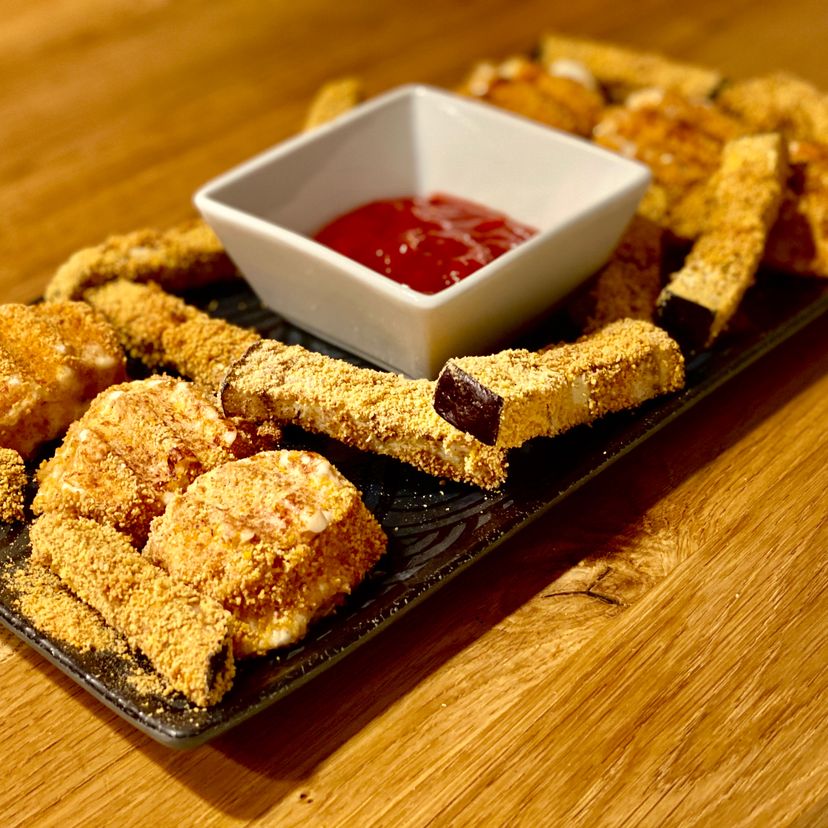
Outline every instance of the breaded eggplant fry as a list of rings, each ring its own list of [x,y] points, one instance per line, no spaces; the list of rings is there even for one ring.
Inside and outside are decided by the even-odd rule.
[[[153,281],[173,292],[217,282],[237,275],[236,269],[213,232],[202,220],[196,219],[163,231],[147,229],[110,237],[100,245],[78,251],[59,267],[45,291],[45,298],[49,301],[82,298],[85,289],[116,279],[144,282]]]
[[[144,543],[152,518],[162,513],[172,494],[185,488],[200,474],[229,460],[252,453],[253,448],[232,422],[222,417],[207,395],[190,382],[159,376],[115,386],[99,395],[82,418],[73,424],[54,456],[40,467],[38,474],[39,489],[33,501],[33,511],[37,514],[52,512],[92,518],[126,533],[137,543]]]
[[[809,82],[790,74],[779,72],[772,74],[730,83],[724,87],[715,100],[718,106],[742,120],[755,132],[780,132],[789,139],[828,143],[828,96]]]
[[[663,290],[658,301],[658,321],[691,353],[710,346],[732,318],[761,261],[768,233],[777,216],[787,177],[787,156],[785,142],[778,133],[737,138],[725,146],[720,167],[711,183],[713,199],[707,228],[695,243],[684,264]]]
[[[648,399],[681,388],[684,380],[683,360],[677,344],[659,328],[645,321],[620,320],[575,343],[539,352],[508,350],[489,356],[457,358],[447,362],[437,380],[434,401],[436,411],[458,428],[472,434],[485,443],[503,448],[518,446],[535,437],[553,436],[577,425],[591,422],[607,413],[637,406]]]
[[[86,292],[85,299],[108,320],[115,330],[128,354],[144,362],[148,367],[172,369],[207,389],[215,390],[230,365],[261,337],[256,333],[209,316],[153,284],[144,285],[121,280],[116,280]]]
[[[562,59],[576,61],[584,65],[605,89],[612,100],[624,100],[629,93],[644,87],[656,87],[667,90],[673,90],[689,98],[710,98],[722,83],[722,75],[717,71],[671,60],[658,54],[643,52],[606,43],[556,34],[547,34],[540,40],[540,63],[547,65]]]
[[[359,79],[352,77],[345,77],[325,83],[317,93],[311,103],[303,127],[303,131],[308,131],[331,121],[353,108],[364,99],[362,84]]]
[[[599,273],[588,298],[589,310],[583,333],[592,333],[612,322],[624,319],[636,319],[652,322],[655,314],[656,302],[662,286],[663,232],[659,226],[641,216],[635,216],[607,264]]]
[[[171,686],[197,705],[206,706],[217,703],[231,686],[235,671],[232,648],[232,617],[218,602],[173,579],[132,546],[128,538],[114,529],[89,519],[50,514],[39,518],[31,528],[32,561],[50,569],[82,600],[97,610],[108,624],[122,634],[131,647],[141,651]]]
[[[244,460],[227,463],[199,477],[184,493],[174,496],[163,515],[154,520],[144,554],[178,580],[219,601],[234,617],[234,648],[237,657],[257,654],[293,643],[304,636],[310,623],[333,610],[365,576],[385,551],[387,540],[377,522],[363,504],[359,491],[322,456],[308,451],[262,452]]]
[[[0,521],[7,522],[23,521],[25,517],[24,511],[25,505],[25,490],[27,483],[27,478],[25,466],[23,459],[14,449],[0,448]]]
[[[308,430],[323,433],[364,450],[393,456],[426,472],[494,489],[506,476],[506,454],[480,444],[475,440],[455,430],[434,413],[431,403],[433,382],[409,380],[394,374],[365,369],[294,346],[268,341],[263,354],[253,359],[247,349],[225,383],[229,414],[265,424],[281,421],[297,423]],[[114,283],[87,293],[86,298],[109,320],[134,355],[149,355],[150,364],[172,367],[208,386],[217,366],[243,346],[254,349],[259,335],[213,319],[154,286]],[[261,401],[245,403],[233,396],[235,388],[253,388],[257,382],[268,385],[267,367],[253,368],[265,359],[274,361],[272,382]],[[204,344],[204,351],[183,346],[182,342]]]
[[[325,434],[357,448],[394,457],[430,474],[477,485],[483,488],[496,488],[505,480],[507,462],[505,451],[485,445],[450,425],[435,412],[432,405],[434,383],[426,380],[412,380],[393,373],[361,368],[296,346],[288,346],[272,340],[265,340],[252,347],[229,371],[221,387],[220,398],[225,416],[237,416],[256,421],[272,419],[295,423],[310,431]]]
[[[76,302],[32,305],[14,304],[0,305],[0,446],[13,449],[28,459],[40,444],[60,436],[71,423],[82,415],[95,395],[105,388],[124,379],[125,359],[112,328],[85,304]]]

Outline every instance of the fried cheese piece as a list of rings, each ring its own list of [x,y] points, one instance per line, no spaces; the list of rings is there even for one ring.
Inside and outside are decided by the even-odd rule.
[[[553,436],[577,425],[591,422],[608,413],[634,407],[653,397],[681,388],[684,381],[684,362],[677,344],[661,329],[645,321],[621,320],[575,342],[543,351],[507,350],[490,356],[468,357],[450,360],[442,370],[436,383],[434,405],[437,412],[457,427],[472,434],[485,443],[505,448],[518,446],[535,437]]]
[[[658,54],[639,51],[602,42],[556,34],[548,34],[542,37],[539,48],[540,62],[546,65],[562,60],[575,61],[584,65],[605,89],[612,100],[624,100],[629,93],[644,87],[655,87],[676,92],[690,98],[710,98],[722,84],[723,78],[718,71],[672,60]]]
[[[790,139],[828,143],[828,95],[807,81],[792,74],[778,72],[771,74],[730,83],[721,90],[716,99],[717,105],[749,125],[753,132],[780,132]]]
[[[261,338],[258,334],[212,317],[152,284],[145,285],[118,279],[86,292],[85,299],[112,325],[129,355],[142,361],[152,369],[172,369],[207,389],[214,390],[232,363],[242,356],[249,347]]]
[[[0,521],[7,522],[23,521],[25,517],[24,511],[25,505],[25,489],[27,485],[27,478],[25,466],[23,459],[14,449],[0,448]]]
[[[746,130],[739,121],[721,112],[710,102],[689,100],[676,92],[648,89],[632,94],[624,105],[608,108],[594,130],[594,140],[600,145],[646,164],[652,172],[653,180],[639,207],[639,213],[683,240],[694,240],[704,229],[709,209],[708,182],[719,166],[722,148],[726,142],[743,134]]]
[[[221,415],[206,394],[191,383],[162,375],[115,386],[100,394],[83,417],[72,425],[54,457],[43,463],[37,473],[39,488],[32,504],[35,514],[57,512],[68,515],[91,518],[125,533],[139,544],[144,542],[152,518],[162,513],[172,494],[184,489],[200,474],[229,460],[252,453],[253,448],[243,433]]]
[[[296,346],[288,346],[273,340],[264,340],[250,348],[242,358],[232,366],[221,386],[220,399],[225,416],[237,416],[256,421],[274,420],[295,423],[312,432],[322,433],[360,449],[394,457],[430,474],[491,489],[500,485],[506,477],[506,451],[486,445],[450,425],[435,412],[432,405],[434,383],[427,380],[412,380],[393,373],[363,368]]]
[[[174,496],[163,515],[155,519],[143,554],[175,578],[212,597],[234,615],[234,649],[237,657],[259,654],[300,640],[314,620],[331,612],[357,585],[385,551],[387,540],[381,528],[363,503],[359,491],[322,456],[308,451],[262,452],[244,460],[227,463],[199,477],[186,492]]]
[[[112,328],[85,304],[73,302],[34,305],[12,304],[0,305],[0,438],[0,447],[10,448],[29,458],[39,445],[60,436],[70,424],[85,411],[93,397],[101,390],[124,379],[125,359]]]
[[[612,322],[622,319],[636,319],[652,322],[655,315],[656,304],[662,285],[663,231],[659,226],[641,216],[635,216],[609,261],[599,273],[589,296],[590,310],[582,333],[592,333]]]
[[[131,647],[141,651],[171,686],[197,705],[206,706],[217,703],[230,687],[235,673],[232,646],[232,617],[218,602],[173,579],[132,546],[128,538],[113,528],[85,518],[70,518],[64,515],[48,514],[39,518],[31,528],[32,561],[50,569],[82,600],[98,611],[108,624],[122,634]]]
[[[786,145],[780,134],[772,133],[735,139],[725,146],[720,167],[711,183],[713,199],[707,228],[695,243],[682,267],[663,290],[658,299],[658,322],[691,353],[710,346],[727,325],[738,307],[745,292],[752,283],[763,254],[768,233],[776,219],[784,191],[788,171]]]
[[[594,87],[588,72],[584,71],[579,79],[572,70],[566,75],[547,72],[539,64],[517,56],[499,65],[485,62],[475,66],[458,91],[556,128],[586,137],[590,135],[602,112],[604,100]]]
[[[788,144],[791,173],[776,223],[772,227],[765,251],[765,263],[787,272],[805,275],[828,277],[828,145],[805,141],[793,140]]]
[[[58,269],[46,289],[45,298],[49,301],[81,298],[86,289],[114,279],[124,279],[141,282],[154,281],[172,292],[214,283],[237,275],[236,269],[213,232],[201,219],[195,219],[163,231],[146,229],[109,237],[102,244],[77,251]]]
[[[353,77],[343,77],[324,84],[319,90],[311,102],[303,127],[303,131],[308,131],[331,121],[353,108],[364,99],[364,93],[361,81]]]

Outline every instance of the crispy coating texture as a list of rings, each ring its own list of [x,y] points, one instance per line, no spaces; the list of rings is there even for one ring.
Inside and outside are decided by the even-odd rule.
[[[183,490],[200,474],[231,459],[251,453],[252,447],[235,426],[221,415],[207,396],[191,383],[167,377],[158,376],[115,386],[98,396],[83,417],[72,425],[53,458],[43,463],[37,474],[39,489],[33,503],[34,514],[53,512],[91,518],[125,533],[137,543],[145,541],[151,519],[161,513],[173,493]]]
[[[125,359],[114,333],[106,322],[83,303],[62,302],[33,305],[9,304],[0,306],[0,447],[10,448],[29,458],[40,444],[60,436],[70,424],[85,411],[93,397],[101,390],[124,379]]]
[[[151,368],[172,369],[208,389],[215,389],[231,364],[241,357],[249,347],[260,339],[259,334],[209,316],[153,284],[144,285],[122,280],[115,280],[103,286],[87,291],[84,298],[111,323],[128,354],[142,361]]]
[[[551,74],[537,64],[522,58],[513,58],[501,64],[482,63],[475,66],[458,91],[484,100],[553,127],[586,137],[590,135],[601,114],[604,103],[602,96],[590,86],[588,78],[580,81],[570,76]]]
[[[809,82],[792,74],[778,72],[771,74],[733,82],[724,87],[716,99],[718,106],[742,120],[755,132],[782,132],[787,138],[828,144],[828,96]]]
[[[805,141],[793,140],[788,143],[791,171],[777,221],[773,226],[765,249],[765,262],[773,267],[796,274],[828,277],[828,145]]]
[[[362,502],[359,491],[322,456],[308,451],[263,452],[246,459],[225,464],[199,477],[187,491],[173,497],[164,514],[155,520],[143,554],[177,579],[214,598],[234,615],[234,648],[237,656],[255,655],[296,641],[304,636],[311,621],[331,611],[357,585],[385,551],[387,541],[379,525]]]
[[[173,579],[133,547],[128,538],[111,527],[83,518],[69,518],[64,515],[50,514],[39,518],[31,528],[32,562],[49,568],[80,598],[99,612],[107,623],[121,633],[132,647],[144,653],[158,672],[176,689],[197,705],[205,706],[217,703],[231,686],[235,670],[232,652],[232,617],[216,601]]]
[[[25,466],[23,459],[14,449],[0,448],[0,521],[7,522],[22,521],[26,518],[24,513],[25,501],[24,495],[27,482],[27,478]]]
[[[312,100],[303,125],[303,131],[308,131],[331,121],[353,108],[364,99],[364,93],[361,81],[354,77],[343,77],[329,82],[323,85]]]
[[[271,340],[264,340],[250,349],[229,371],[221,388],[221,402],[225,415],[257,420],[273,419],[295,423],[310,431],[322,433],[361,449],[395,457],[433,475],[470,483],[486,488],[497,488],[506,477],[506,452],[483,444],[453,427],[438,416],[431,405],[434,383],[426,380],[411,380],[396,374],[356,367],[343,361]]]
[[[538,352],[508,350],[489,356],[457,358],[447,363],[438,379],[435,397],[435,408],[459,428],[472,430],[502,448],[518,446],[535,437],[553,436],[577,425],[591,422],[607,413],[637,406],[649,398],[682,388],[684,380],[684,362],[677,344],[659,328],[647,321],[621,320],[573,343]]]
[[[645,163],[652,170],[653,180],[639,208],[639,213],[684,240],[694,240],[704,229],[709,209],[708,181],[719,166],[723,146],[728,141],[743,134],[746,130],[739,121],[719,111],[713,104],[703,101],[693,101],[673,92],[650,89],[632,95],[624,105],[607,109],[594,131],[595,141],[602,146]]]
[[[110,237],[100,245],[80,250],[59,267],[46,289],[45,298],[50,301],[82,298],[84,290],[114,279],[124,279],[141,282],[154,281],[172,292],[208,284],[235,276],[237,271],[212,230],[199,218],[163,231],[147,229]]]
[[[778,133],[737,138],[725,146],[720,167],[711,183],[713,199],[707,228],[694,245],[681,270],[674,275],[659,297],[659,314],[662,323],[693,350],[711,345],[733,316],[746,290],[752,283],[763,254],[768,233],[776,218],[783,194],[787,175],[786,144]],[[676,307],[688,310],[688,303],[708,312],[710,322],[700,331],[684,330],[682,322],[671,315]],[[696,320],[705,318],[697,315]]]
[[[590,308],[582,333],[592,333],[612,322],[624,319],[634,319],[652,322],[655,315],[656,304],[662,285],[663,231],[659,226],[641,216],[635,216],[607,264],[598,275],[589,297]]]
[[[709,98],[721,86],[723,78],[718,71],[675,61],[658,54],[638,51],[606,43],[556,34],[547,34],[540,40],[540,61],[545,65],[564,59],[584,64],[606,90],[612,100],[624,100],[630,92],[645,87],[656,87],[667,90],[673,90],[688,98]]]
[[[154,286],[115,282],[86,293],[86,299],[110,321],[131,354],[145,360],[150,366],[169,366],[207,387],[216,387],[216,378],[237,357],[245,367],[230,368],[232,379],[224,388],[234,416],[257,422],[267,429],[279,421],[294,422],[311,431],[323,433],[364,450],[390,455],[429,473],[494,489],[506,476],[506,456],[452,429],[431,410],[432,383],[413,381],[390,373],[364,369],[294,346],[269,341],[265,351],[278,365],[269,379],[266,368],[254,379],[248,355],[261,338],[256,334],[214,319]],[[236,388],[252,388],[258,383],[272,386],[261,400],[242,402],[246,390],[235,395]]]

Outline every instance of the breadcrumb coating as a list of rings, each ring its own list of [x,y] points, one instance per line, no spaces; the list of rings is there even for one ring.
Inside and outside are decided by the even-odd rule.
[[[315,95],[308,110],[303,127],[303,131],[308,131],[331,121],[353,108],[364,99],[364,93],[361,81],[354,77],[343,77],[324,84]]]
[[[539,50],[541,63],[548,64],[563,59],[576,61],[585,65],[606,90],[612,100],[624,100],[630,92],[645,87],[655,87],[676,92],[690,98],[709,98],[722,85],[723,77],[718,71],[669,59],[659,54],[639,51],[598,41],[555,34],[548,34],[542,37]]]
[[[78,251],[59,267],[46,289],[45,298],[50,301],[82,298],[85,290],[114,279],[124,279],[141,282],[154,281],[172,292],[208,284],[235,276],[237,271],[212,230],[199,218],[162,231],[146,229],[109,237],[102,244]]]
[[[713,199],[706,229],[693,246],[681,270],[674,275],[659,297],[659,316],[662,324],[692,350],[709,346],[724,329],[736,310],[746,290],[752,283],[763,254],[768,233],[776,218],[784,190],[788,170],[786,144],[778,133],[737,138],[725,146],[720,167],[711,183]],[[693,321],[682,322],[681,316],[695,313]],[[688,307],[688,303],[703,311],[699,314]],[[709,320],[702,327],[705,311]]]
[[[808,81],[788,73],[777,72],[771,74],[733,82],[724,87],[716,98],[718,106],[747,123],[753,132],[780,132],[790,139],[828,143],[828,96]]]
[[[641,216],[635,216],[607,264],[598,275],[590,295],[591,308],[582,332],[592,333],[612,322],[622,319],[636,319],[652,322],[655,314],[656,302],[662,286],[663,232],[659,226]]]
[[[72,421],[82,415],[97,392],[125,378],[125,358],[111,327],[85,304],[76,302],[62,302],[32,305],[0,304],[0,446],[13,449],[28,459],[40,444],[60,436]]]
[[[27,476],[24,461],[15,449],[0,448],[0,521],[7,522],[23,521],[25,517],[25,490],[27,483]]]
[[[828,145],[796,140],[788,142],[791,170],[777,221],[773,226],[765,249],[765,262],[773,267],[796,274],[828,277]]]
[[[39,489],[33,501],[34,514],[54,512],[91,518],[125,532],[138,544],[145,540],[151,519],[162,512],[172,494],[185,488],[200,474],[225,462],[251,452],[250,442],[242,437],[235,425],[222,417],[205,393],[191,383],[161,376],[115,386],[99,395],[82,418],[71,426],[63,442],[53,457],[42,464],[37,474]]]
[[[264,340],[251,348],[230,370],[222,385],[220,399],[225,415],[295,423],[310,431],[322,433],[361,449],[394,457],[432,475],[475,484],[484,488],[496,488],[506,479],[506,452],[483,444],[444,421],[434,410],[431,404],[435,383],[425,380],[412,380],[396,374],[356,367],[343,361],[271,340]]]
[[[555,435],[574,426],[590,422],[610,412],[634,407],[655,396],[679,389],[684,383],[684,363],[678,346],[664,331],[647,321],[621,320],[575,342],[541,351],[506,350],[490,356],[460,358],[449,361],[438,378],[435,396],[435,409],[458,427],[502,448],[518,446],[535,437]]]
[[[322,456],[308,451],[264,452],[243,460],[227,463],[199,477],[186,492],[173,497],[164,514],[155,519],[143,554],[177,579],[216,599],[234,615],[234,648],[237,656],[253,655],[294,642],[304,636],[310,623],[334,608],[354,588],[385,551],[387,541],[379,525],[362,502],[359,491]]]
[[[131,647],[141,651],[172,686],[197,705],[205,706],[217,703],[231,686],[235,670],[232,652],[232,616],[214,600],[173,579],[134,548],[128,538],[113,528],[88,519],[49,514],[38,519],[31,527],[32,561],[50,569],[80,598],[99,612],[106,622],[124,636]]]
[[[727,141],[744,134],[745,128],[739,121],[721,112],[710,102],[690,100],[675,92],[647,89],[632,95],[623,106],[608,108],[592,133],[597,144],[644,163],[652,170],[653,180],[639,207],[640,214],[685,240],[695,239],[703,230],[709,208],[708,182],[719,166],[723,146]]]
[[[293,422],[362,449],[392,456],[429,473],[495,489],[506,477],[506,456],[455,430],[434,413],[431,404],[433,382],[410,380],[391,373],[359,368],[339,360],[269,340],[264,352],[279,363],[270,379],[264,367],[256,379],[248,357],[261,339],[259,335],[214,319],[152,285],[114,282],[86,293],[87,300],[109,320],[132,355],[144,355],[149,364],[171,367],[210,388],[223,365],[234,363],[236,356],[245,367],[230,367],[229,374],[234,378],[225,390],[228,400],[234,399],[232,415],[270,425],[278,421]],[[235,394],[236,386],[252,387],[258,382],[271,387],[260,401],[242,403],[243,392]]]
[[[260,339],[259,334],[209,316],[153,284],[144,285],[122,280],[115,280],[103,286],[86,292],[85,299],[111,323],[129,355],[142,361],[151,368],[172,369],[207,389],[215,389],[231,364],[243,355],[248,348]]]
[[[513,58],[499,65],[482,63],[475,66],[458,91],[464,94],[482,99],[502,108],[512,111],[553,127],[586,137],[589,136],[601,113],[604,103],[602,96],[590,85],[588,73],[586,80],[577,80],[570,76],[552,74],[539,65],[524,58]]]

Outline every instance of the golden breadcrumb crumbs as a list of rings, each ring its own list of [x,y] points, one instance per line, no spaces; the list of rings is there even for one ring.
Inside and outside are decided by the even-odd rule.
[[[788,170],[786,144],[778,133],[736,138],[725,146],[720,167],[711,183],[713,199],[705,231],[694,244],[682,268],[674,276],[658,298],[663,321],[670,327],[670,307],[675,297],[710,311],[710,327],[700,345],[708,347],[725,328],[735,312],[745,292],[752,283],[763,254],[768,234],[776,218],[784,191]]]
[[[637,406],[646,400],[682,387],[684,380],[684,363],[678,345],[661,329],[650,323],[638,320],[619,320],[571,344],[558,346],[539,352],[508,350],[489,356],[457,358],[449,361],[437,383],[440,393],[436,401],[437,408],[463,429],[462,412],[455,411],[450,398],[442,397],[442,390],[458,383],[472,383],[488,392],[497,404],[491,415],[498,421],[488,425],[496,445],[502,448],[518,446],[535,437],[552,436],[576,425],[590,422],[607,413]],[[471,416],[476,419],[480,412],[473,410]]]
[[[211,598],[199,594],[187,585],[175,581],[138,552],[126,537],[112,528],[84,518],[72,518],[58,514],[47,514],[38,519],[31,528],[32,562],[49,568],[80,598],[100,613],[105,622],[122,634],[130,646],[143,652],[155,668],[175,688],[196,704],[204,706],[217,703],[231,686],[235,670],[231,647],[232,617]]]
[[[237,657],[260,653],[301,639],[312,621],[335,607],[362,579],[386,549],[386,537],[362,501],[359,491],[322,456],[309,451],[274,451],[227,463],[199,477],[184,493],[173,497],[164,514],[154,521],[144,554],[177,579],[216,599],[235,616],[234,646]]]
[[[777,72],[771,74],[733,82],[724,87],[716,99],[718,106],[743,120],[756,132],[781,132],[788,138],[828,143],[828,95],[807,81],[789,73]]]
[[[268,419],[295,423],[310,431],[325,434],[357,448],[395,457],[432,475],[475,484],[484,488],[496,488],[505,480],[507,463],[505,451],[484,444],[450,425],[435,412],[432,403],[434,383],[426,380],[412,380],[393,373],[362,368],[295,346],[288,346],[273,340],[263,340],[230,369],[221,390],[221,402],[225,414],[259,421]]]
[[[0,520],[6,522],[23,521],[25,517],[25,491],[27,484],[27,476],[24,461],[14,449],[0,448]]]
[[[9,579],[10,584],[16,593],[16,607],[40,632],[84,652],[92,650],[117,654],[127,653],[127,643],[114,629],[106,624],[100,614],[74,596],[58,577],[48,569],[28,560],[25,565],[12,573]]]
[[[2,396],[0,407],[0,446],[14,449],[28,459],[41,443],[57,438],[85,411],[91,400],[99,391],[124,379],[125,359],[112,328],[96,313],[85,304],[76,302],[0,305],[0,392]]]
[[[81,299],[86,289],[116,279],[144,282],[153,281],[172,291],[177,291],[212,283],[236,275],[237,271],[212,230],[199,218],[163,231],[145,229],[111,237],[99,245],[76,252],[59,268],[46,288],[46,300]]]
[[[653,174],[653,180],[639,207],[640,214],[673,233],[678,238],[692,240],[704,230],[709,207],[708,182],[720,164],[722,148],[726,142],[745,133],[744,124],[718,110],[711,102],[688,99],[675,92],[668,92],[658,89],[648,89],[632,94],[624,105],[608,108],[592,133],[596,143],[628,157],[635,158],[648,166]]]

